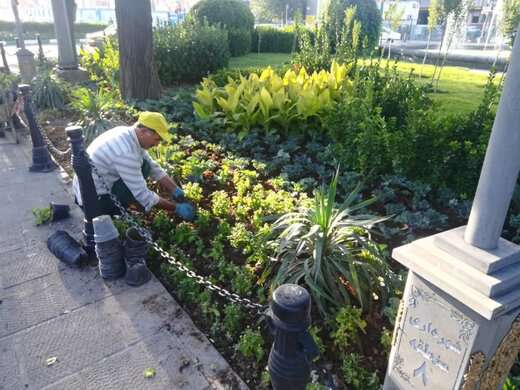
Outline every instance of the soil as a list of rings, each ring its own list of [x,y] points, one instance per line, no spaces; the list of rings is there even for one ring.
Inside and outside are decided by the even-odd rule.
[[[367,327],[365,336],[361,340],[363,354],[369,358],[365,361],[365,365],[369,370],[378,371],[381,377],[385,373],[387,362],[387,353],[380,348],[380,341],[376,337],[382,328],[393,329],[389,323],[374,310]],[[260,388],[258,373],[265,367],[267,357],[257,366],[245,361],[238,356],[236,351],[226,338],[226,337],[212,341],[221,354],[226,358],[236,372],[253,388]],[[66,136],[65,129],[75,118],[69,114],[56,115],[50,116],[44,113],[39,115],[39,124],[54,146],[58,149],[64,151],[70,147]],[[207,322],[200,308],[196,305],[186,305],[176,295],[175,288],[160,271],[161,260],[154,259],[149,264],[152,271],[168,290],[184,308],[198,327],[211,339],[211,324]],[[214,179],[214,173],[208,170],[203,173],[202,186],[205,200],[218,186]],[[69,174],[74,173],[71,166],[70,153],[57,153],[50,148],[51,154]],[[226,248],[226,252],[231,262],[238,265],[243,262],[243,255],[232,248]],[[200,235],[205,243],[205,247],[209,247],[206,239],[215,236],[216,226],[211,225]],[[439,210],[449,216],[449,226],[457,226],[461,220],[449,210]],[[210,275],[213,271],[202,262],[197,264],[197,272],[202,275]],[[341,367],[341,362],[336,362],[337,356],[322,356],[321,362],[334,362],[336,367]],[[394,247],[402,244],[402,240],[396,237],[395,242],[387,242],[390,252]],[[265,329],[264,339],[267,345],[271,345],[272,337]],[[318,314],[313,311],[313,323],[323,325]],[[193,258],[197,257],[195,248],[186,248],[189,256]],[[325,344],[332,345],[332,341],[325,335],[320,335]],[[401,269],[401,265],[391,260],[391,267],[395,270]],[[438,232],[417,232],[420,237]],[[266,178],[262,178],[263,188],[267,188],[271,185],[266,182]],[[142,302],[155,309],[154,301]],[[222,372],[222,378],[233,378],[226,372]],[[405,204],[411,200],[404,198],[400,200]],[[144,218],[150,223],[151,215]],[[218,156],[211,156],[215,160],[219,160]],[[203,204],[204,209],[210,205]],[[228,192],[234,191],[230,187]],[[232,383],[230,388],[234,388]],[[335,355],[334,351],[330,351]]]
[[[73,171],[71,164],[71,156],[70,152],[66,153],[61,153],[57,151],[65,152],[70,148],[70,144],[67,139],[65,128],[78,119],[69,112],[57,113],[53,111],[52,113],[44,112],[38,114],[38,123],[41,129],[47,136],[54,147],[49,148],[49,151],[53,157],[65,170],[72,177]]]

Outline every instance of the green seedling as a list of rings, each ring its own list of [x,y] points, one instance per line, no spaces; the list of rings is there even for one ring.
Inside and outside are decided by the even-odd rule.
[[[52,217],[52,211],[50,205],[49,207],[39,208],[33,208],[32,211],[36,221],[36,225],[38,226],[42,225],[51,221]]]

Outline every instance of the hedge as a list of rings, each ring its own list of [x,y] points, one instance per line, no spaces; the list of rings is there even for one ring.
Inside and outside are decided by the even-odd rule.
[[[173,25],[166,24],[154,28],[154,42],[155,58],[161,83],[165,85],[171,85],[182,82],[197,82],[210,73],[227,66],[229,59],[228,32],[216,25],[209,25],[207,21],[200,22],[196,20],[187,20],[179,24]]]
[[[254,17],[247,4],[240,0],[201,0],[190,10],[190,15],[201,22],[206,20],[212,25],[218,25],[222,26],[228,31],[229,49],[232,56],[239,56],[247,54],[251,51],[251,37],[254,26]]]
[[[36,35],[39,34],[42,39],[54,39],[55,37],[54,23],[28,22],[23,22],[23,28],[25,33],[24,38],[27,39],[36,39]],[[98,31],[105,29],[108,26],[105,24],[83,23],[76,23],[74,26],[75,39],[84,38],[87,33]],[[16,28],[14,22],[6,21],[0,21],[0,40],[7,41],[14,41],[16,38]]]
[[[253,34],[252,47],[253,52],[289,53],[293,52],[293,48],[295,41],[295,32],[266,26],[257,26]]]

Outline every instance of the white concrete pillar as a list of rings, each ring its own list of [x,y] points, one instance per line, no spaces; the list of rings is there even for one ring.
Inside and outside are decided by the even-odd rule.
[[[72,12],[75,8],[73,0],[52,0],[52,6],[55,30],[58,47],[58,68],[63,69],[78,69],[78,63],[73,31],[73,17]]]
[[[418,240],[393,250],[392,256],[410,270],[400,309],[397,316],[389,362],[384,385],[384,390],[410,390],[415,389],[440,390],[499,389],[520,351],[520,281],[520,246],[499,237],[520,169],[520,39],[516,39],[510,65],[489,143],[468,225]]]
[[[520,39],[516,39],[511,55],[510,63],[488,146],[472,208],[464,238],[469,244],[484,249],[493,249],[497,247],[520,168]]]

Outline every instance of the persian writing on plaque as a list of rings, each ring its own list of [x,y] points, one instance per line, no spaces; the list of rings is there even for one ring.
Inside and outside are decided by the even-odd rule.
[[[466,358],[476,330],[476,324],[452,305],[437,295],[427,286],[425,286],[416,278],[406,302],[405,311],[403,317],[402,327],[399,331],[397,348],[392,367],[392,376],[405,384],[407,388],[453,389],[464,368],[462,365]]]

